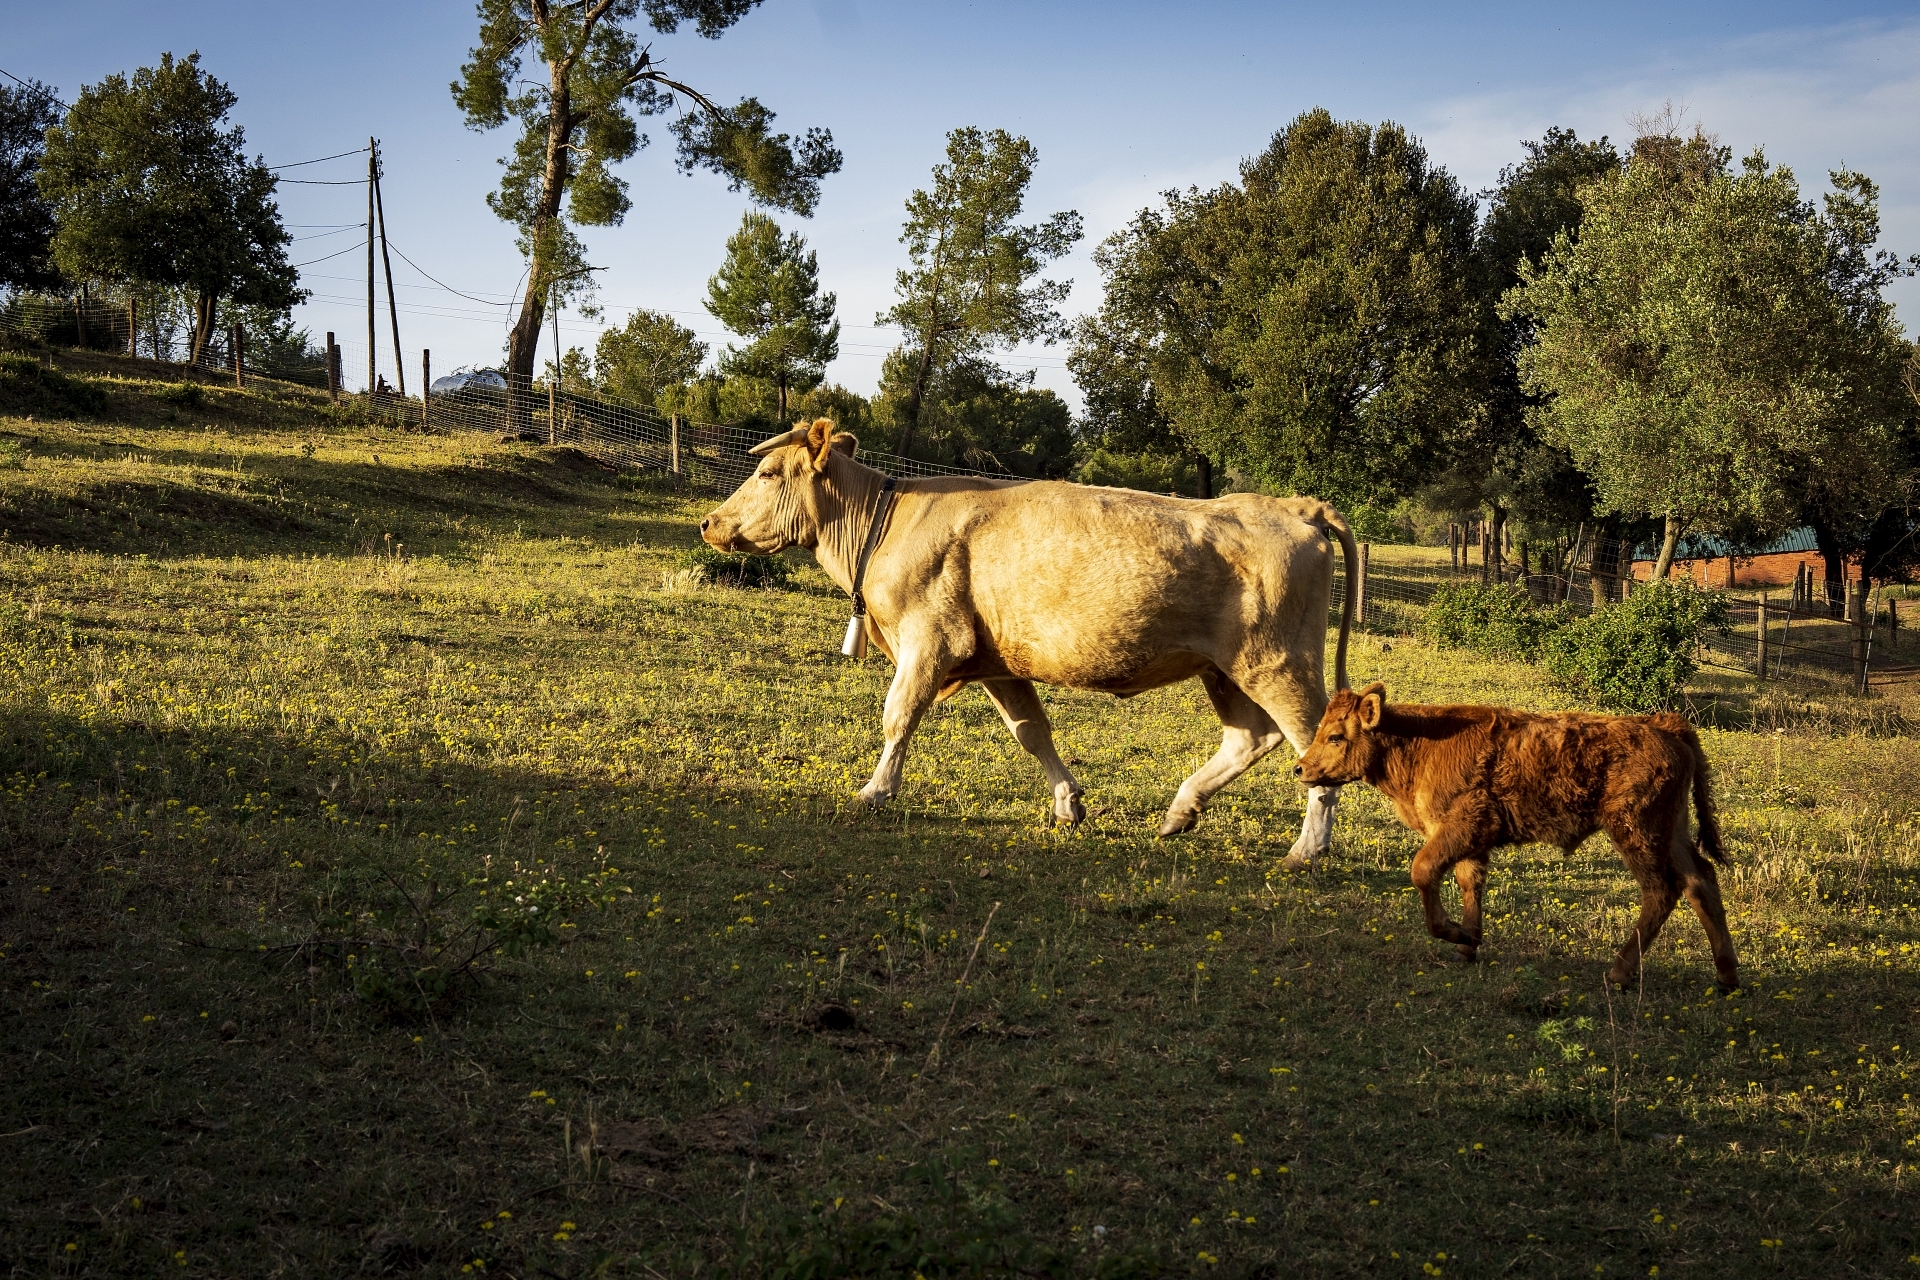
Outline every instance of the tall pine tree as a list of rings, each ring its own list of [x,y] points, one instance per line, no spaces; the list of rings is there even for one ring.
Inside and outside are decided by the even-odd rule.
[[[779,421],[786,422],[790,390],[809,391],[824,381],[825,366],[837,356],[840,325],[834,318],[836,296],[820,293],[817,257],[798,233],[783,234],[771,217],[750,210],[727,243],[727,256],[719,272],[708,281],[707,309],[730,330],[747,340],[743,346],[726,350],[719,361],[722,373],[766,379],[777,387]]]

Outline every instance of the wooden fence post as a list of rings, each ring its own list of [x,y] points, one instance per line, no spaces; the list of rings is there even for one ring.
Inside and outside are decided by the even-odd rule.
[[[129,331],[127,353],[130,358],[137,355],[136,337],[137,333],[137,302],[130,290],[128,298],[128,321]]]
[[[424,429],[429,423],[429,406],[431,383],[431,373],[430,350],[423,348],[422,357],[422,416],[421,423]]]
[[[237,323],[232,326],[231,335],[233,350],[233,367],[236,389],[244,390],[244,349],[245,335],[243,326]]]
[[[1868,629],[1866,613],[1866,581],[1849,584],[1845,595],[1847,620],[1853,626],[1852,649],[1853,664],[1857,693],[1866,694],[1868,685]]]
[[[680,415],[676,413],[670,416],[669,465],[670,473],[676,476],[681,475],[680,444]]]
[[[326,333],[326,366],[327,386],[330,402],[338,403],[340,364],[339,351],[333,330]]]
[[[1357,580],[1354,585],[1355,598],[1354,603],[1354,622],[1356,627],[1365,628],[1366,622],[1367,587],[1370,547],[1370,543],[1363,541],[1358,544]]]
[[[1757,676],[1761,679],[1766,679],[1768,655],[1768,594],[1763,592],[1759,596],[1757,604],[1756,643],[1757,660],[1756,665]]]
[[[1490,583],[1491,565],[1492,537],[1490,528],[1487,522],[1481,521],[1478,526],[1478,537],[1481,560],[1481,578],[1483,585]]]

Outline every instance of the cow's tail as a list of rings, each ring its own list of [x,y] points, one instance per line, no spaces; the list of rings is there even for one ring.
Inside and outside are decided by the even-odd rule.
[[[1335,691],[1349,689],[1347,663],[1349,638],[1355,616],[1356,592],[1358,581],[1358,550],[1349,525],[1331,505],[1324,505],[1318,523],[1340,542],[1346,572],[1335,664]]]
[[[1710,766],[1697,733],[1690,724],[1680,734],[1692,757],[1692,797],[1698,828],[1698,847],[1708,858],[1722,866],[1729,865],[1722,843],[1712,791]]]

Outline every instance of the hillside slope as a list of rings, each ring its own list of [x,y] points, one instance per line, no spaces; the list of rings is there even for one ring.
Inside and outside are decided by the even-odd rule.
[[[1495,861],[1485,964],[1465,968],[1423,934],[1405,879],[1415,841],[1363,787],[1343,799],[1333,865],[1307,878],[1275,874],[1300,808],[1283,763],[1263,767],[1222,797],[1192,838],[1154,841],[1154,820],[1219,730],[1191,685],[1127,701],[1052,689],[1048,705],[1093,813],[1074,833],[1047,827],[1044,782],[976,692],[928,717],[897,808],[872,814],[851,801],[875,754],[887,664],[836,658],[846,601],[811,567],[786,591],[689,588],[674,571],[708,502],[559,450],[374,427],[291,387],[181,389],[178,370],[63,355],[73,387],[16,372],[0,384],[0,1061],[0,1273],[25,1275],[762,1274],[781,1260],[826,1274],[1072,1274],[1610,1273],[1901,1272],[1917,1249],[1909,1073],[1920,868],[1912,741],[1711,733],[1747,992],[1714,998],[1700,929],[1677,916],[1651,955],[1644,990],[1610,998],[1597,982],[1638,902],[1610,848],[1511,851]],[[1563,704],[1535,673],[1363,637],[1354,664],[1404,698]]]

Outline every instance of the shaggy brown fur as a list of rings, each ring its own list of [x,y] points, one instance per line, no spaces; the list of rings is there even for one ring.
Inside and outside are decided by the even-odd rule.
[[[1605,830],[1642,888],[1641,916],[1610,969],[1609,980],[1624,987],[1634,979],[1642,957],[1683,893],[1708,934],[1720,987],[1730,990],[1738,986],[1737,964],[1713,865],[1724,862],[1704,751],[1693,728],[1678,714],[1620,717],[1573,713],[1542,715],[1490,706],[1387,705],[1381,683],[1336,693],[1294,775],[1311,785],[1337,786],[1363,780],[1393,800],[1400,819],[1427,839],[1412,863],[1412,881],[1421,893],[1428,928],[1471,962],[1482,939],[1482,891],[1490,852],[1497,847],[1535,842],[1553,844],[1570,853],[1595,832]],[[1437,892],[1438,879],[1451,868],[1461,891],[1463,922],[1447,919]],[[1698,842],[1689,837],[1686,809],[1689,790],[1699,820]]]

